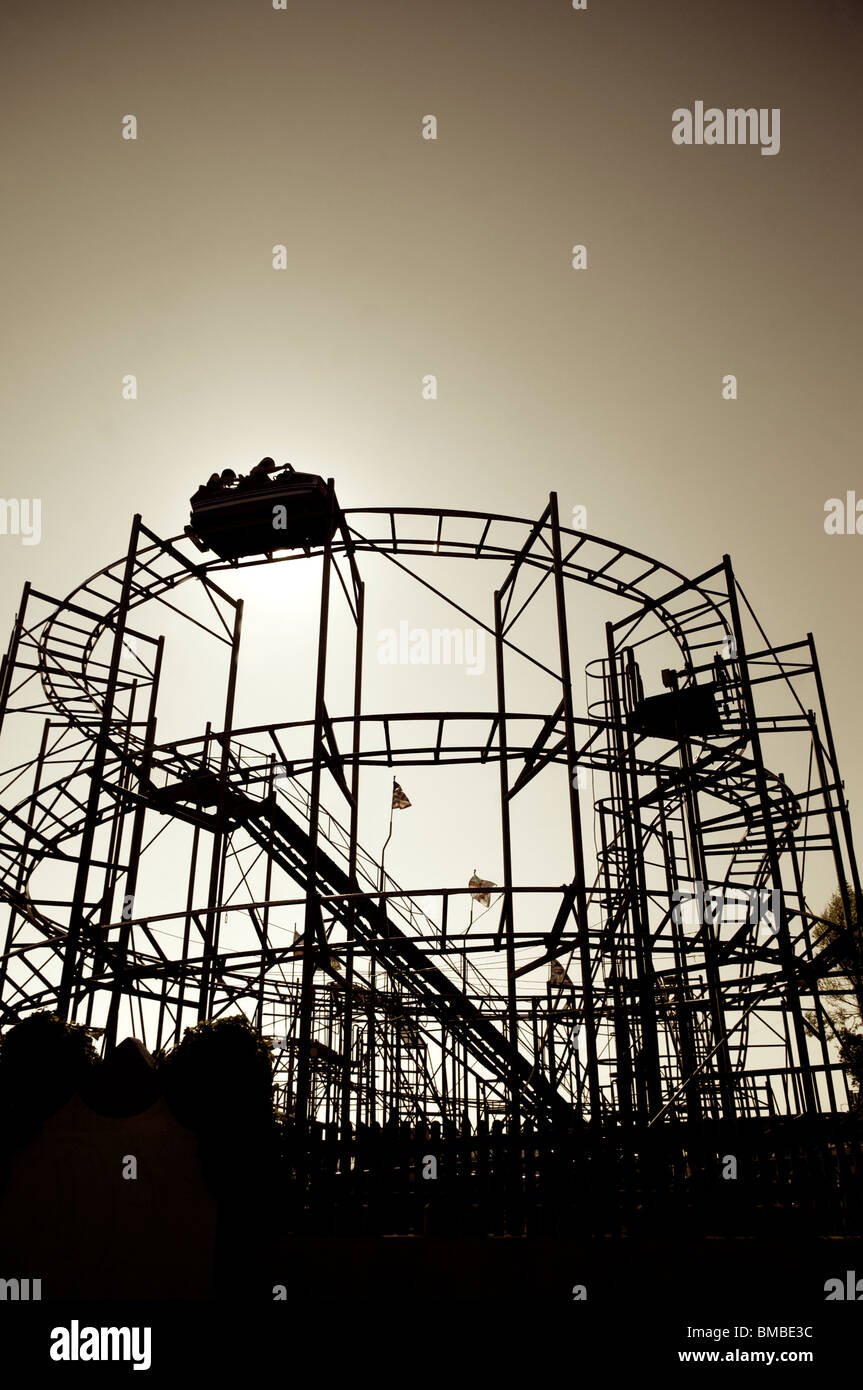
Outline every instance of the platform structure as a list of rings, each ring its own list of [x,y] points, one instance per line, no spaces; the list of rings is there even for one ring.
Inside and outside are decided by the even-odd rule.
[[[26,585],[0,674],[0,891],[8,913],[0,965],[1,1026],[46,1009],[91,1027],[105,1053],[131,1032],[152,1050],[177,1043],[188,1025],[243,1013],[273,1041],[278,1101],[300,1126],[312,1119],[344,1127],[386,1120],[608,1128],[843,1111],[850,1098],[828,1005],[842,989],[854,1001],[863,975],[857,934],[822,922],[823,884],[838,885],[848,923],[861,896],[850,822],[813,637],[770,643],[725,557],[694,579],[629,548],[561,525],[555,493],[535,520],[488,513],[397,507],[341,510],[329,485],[337,525],[321,546],[228,560],[203,557],[184,534],[165,541],[135,516],[126,553],[59,600]],[[364,769],[451,768],[497,768],[501,875],[491,911],[465,932],[466,881],[415,887],[395,882],[357,833]],[[487,710],[366,709],[363,698],[365,578],[373,557],[437,596],[485,632],[494,655],[496,698]],[[311,566],[317,618],[313,708],[276,724],[235,727],[245,568],[265,563]],[[164,639],[147,630],[162,609],[195,625],[224,655],[223,720],[166,743],[158,735]],[[557,883],[519,881],[514,871],[517,799],[543,785],[566,810],[567,864]],[[608,605],[603,647],[574,674],[573,636],[585,587]],[[507,702],[514,662],[540,669],[550,697],[532,712]],[[163,875],[171,863],[171,910],[139,915],[149,876]],[[495,576],[482,614],[471,611],[458,581],[463,570]],[[329,697],[333,667],[348,662],[353,696],[345,709]],[[350,621],[351,649],[330,637],[336,604]],[[533,624],[540,602],[553,621]]]

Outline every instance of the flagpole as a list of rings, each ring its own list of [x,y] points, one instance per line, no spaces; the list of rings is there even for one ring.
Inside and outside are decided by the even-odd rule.
[[[383,894],[384,890],[385,875],[384,872],[384,861],[386,849],[391,839],[393,824],[393,814],[395,807],[395,792],[396,780],[394,777],[393,782],[393,794],[391,800],[391,810],[388,835],[382,849],[381,868],[379,891]],[[382,901],[381,906],[384,906]]]

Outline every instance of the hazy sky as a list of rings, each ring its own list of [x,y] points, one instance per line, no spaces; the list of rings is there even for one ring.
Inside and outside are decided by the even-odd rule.
[[[741,583],[774,642],[817,636],[852,811],[863,793],[863,760],[857,735],[862,661],[856,639],[863,537],[825,535],[825,501],[863,486],[860,464],[859,86],[863,14],[861,3],[590,0],[582,12],[565,3],[291,3],[101,3],[32,5],[6,0],[0,49],[4,133],[2,240],[2,497],[41,500],[41,543],[0,535],[4,635],[25,579],[60,597],[124,550],[133,512],[164,536],[183,530],[191,491],[215,468],[245,469],[265,453],[335,478],[342,505],[429,505],[537,515],[556,488],[563,518],[585,504],[588,528],[696,575],[730,551]],[[769,157],[756,145],[674,145],[671,113],[696,104],[781,111],[781,147]],[[252,649],[256,684],[241,693],[248,711],[273,688],[272,720],[296,717],[278,639],[289,565],[250,585],[271,607],[269,642]],[[576,663],[576,687],[601,647],[587,642]],[[587,269],[572,268],[573,245],[587,247]],[[437,377],[437,400],[423,399],[423,377]],[[738,399],[722,398],[726,375],[736,375]],[[137,377],[137,400],[122,399],[126,376]],[[137,139],[121,138],[126,116],[137,118]],[[422,138],[425,116],[436,116],[437,139]],[[272,268],[275,245],[286,246],[286,269]],[[381,606],[376,623],[402,616]],[[190,736],[204,722],[190,709]]]

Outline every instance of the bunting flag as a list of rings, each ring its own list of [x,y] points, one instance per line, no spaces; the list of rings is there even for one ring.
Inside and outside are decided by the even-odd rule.
[[[553,986],[574,985],[565,969],[558,960],[555,959],[550,962],[550,970],[549,981]]]
[[[409,808],[412,804],[405,794],[400,785],[395,781],[393,786],[392,809],[404,809]]]
[[[474,891],[471,892],[471,898],[487,907],[490,906],[490,891],[498,886],[494,883],[480,878],[478,878],[474,869],[474,873],[469,882],[469,888]]]

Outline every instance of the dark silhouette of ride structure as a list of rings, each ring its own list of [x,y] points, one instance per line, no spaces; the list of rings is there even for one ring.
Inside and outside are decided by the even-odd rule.
[[[854,926],[829,929],[813,907],[838,882],[850,924],[860,889],[851,828],[813,637],[770,644],[725,557],[695,579],[623,545],[561,526],[555,493],[536,519],[437,508],[340,508],[332,482],[264,460],[245,479],[225,470],[195,492],[187,534],[164,540],[135,517],[127,553],[59,601],[27,585],[0,676],[6,777],[0,833],[0,891],[10,914],[0,966],[3,1028],[45,1009],[90,1027],[105,1057],[130,1033],[152,1052],[178,1043],[189,1025],[240,1013],[274,1042],[276,1104],[295,1136],[329,1135],[337,1171],[359,1132],[439,1133],[470,1162],[472,1135],[541,1134],[544,1146],[563,1144],[637,1166],[649,1147],[670,1157],[670,1185],[690,1136],[747,1126],[747,1144],[796,1120],[850,1134],[852,1098],[829,1006],[861,959]],[[497,769],[500,864],[489,909],[474,921],[467,874],[429,886],[400,885],[359,838],[359,807],[368,773]],[[363,697],[365,588],[393,566],[469,616],[494,644],[492,692],[486,708],[366,709]],[[318,582],[313,704],[267,724],[240,728],[235,719],[244,571],[253,565],[309,564]],[[163,605],[197,626],[227,659],[220,717],[165,742],[158,734],[165,640],[153,627]],[[539,794],[555,799],[565,831],[557,881],[526,882],[514,872],[522,804]],[[578,701],[572,672],[582,601],[610,608],[603,648],[583,665],[587,696]],[[465,565],[495,572],[490,618],[472,612],[458,584]],[[510,702],[518,662],[541,668],[546,696],[533,710]],[[353,696],[337,705],[331,692],[334,667]],[[330,636],[336,602],[353,636]],[[446,573],[440,586],[427,579],[432,563]],[[773,903],[752,916],[734,907]]]

